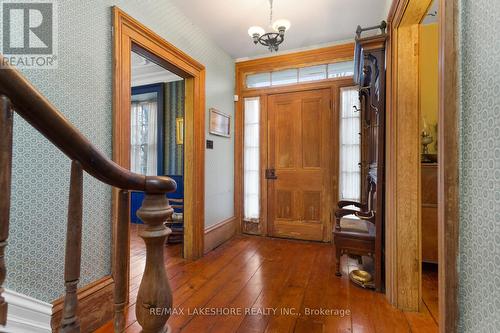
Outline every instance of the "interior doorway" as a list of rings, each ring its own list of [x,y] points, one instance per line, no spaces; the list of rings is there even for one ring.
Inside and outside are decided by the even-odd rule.
[[[172,231],[167,240],[167,245],[182,244],[184,240],[184,227],[183,223],[184,209],[184,120],[185,79],[175,74],[148,58],[147,52],[137,45],[133,45],[131,53],[131,116],[130,168],[133,172],[150,176],[167,176],[175,180],[177,184],[176,192],[168,194],[169,200],[175,212],[166,224]],[[131,192],[130,221],[137,231],[142,223],[136,212],[141,206],[144,196],[144,192]]]
[[[438,69],[439,63],[438,49],[439,45],[438,34],[438,1],[434,0],[429,7],[425,16],[419,27],[419,92],[420,124],[421,156],[421,229],[422,293],[423,311],[428,311],[435,323],[439,325],[439,304],[438,281],[439,251],[438,240],[438,157],[439,153],[438,144],[438,111],[439,107],[438,84]]]
[[[176,192],[168,195],[178,217],[182,216],[183,241],[175,255],[191,260],[199,258],[203,255],[204,237],[204,205],[205,165],[204,161],[205,127],[205,70],[204,66],[162,38],[117,7],[113,7],[114,76],[113,81],[113,159],[121,166],[128,169],[134,168],[142,173],[163,173],[173,177],[182,177],[182,182],[176,179],[181,186]],[[145,123],[142,127],[151,125],[152,132],[157,132],[149,138],[142,137],[143,142],[132,141],[132,128],[142,116],[150,116],[158,119],[166,115],[159,112],[161,101],[162,88],[155,84],[139,80],[134,75],[134,62],[149,62],[151,68],[159,67],[164,70],[161,75],[165,75],[182,87],[184,97],[181,103],[183,118],[172,112],[168,126],[175,129],[175,138],[169,137],[170,142],[165,140],[164,129],[160,130],[158,124],[166,125],[166,119],[149,124]],[[127,228],[126,233],[129,237],[126,246],[130,251],[125,251],[127,267],[125,281],[130,281],[131,273],[130,250],[132,246],[130,237],[131,223],[118,223],[118,202],[121,198],[118,192],[113,191],[113,236],[119,232],[124,233],[123,228]],[[165,159],[166,148],[175,147],[172,154],[178,156],[182,146],[183,158]],[[147,148],[151,154],[131,154],[134,149],[132,142],[138,144],[135,148],[137,152]],[[144,107],[137,107],[134,114],[133,103],[145,102]],[[182,205],[176,201],[175,195],[183,197]],[[156,105],[151,104],[151,97],[156,97]],[[117,260],[114,256],[113,261],[113,273]],[[121,247],[125,245],[114,243],[113,247]],[[164,105],[167,92],[163,90]],[[157,112],[150,113],[153,107]],[[136,93],[134,98],[132,86]],[[166,246],[167,251],[173,247]],[[143,75],[142,79],[149,77]]]
[[[458,129],[458,119],[457,50],[458,12],[454,1],[436,0],[437,12],[432,10],[432,0],[418,1],[394,0],[389,14],[388,25],[389,34],[387,76],[387,126],[388,130],[387,139],[386,246],[386,292],[388,300],[400,309],[411,311],[422,311],[422,259],[427,260],[436,254],[434,245],[437,241],[438,283],[439,306],[438,319],[440,333],[457,331],[458,305],[457,295],[458,275],[457,267],[459,210],[458,187],[459,176]],[[436,207],[422,207],[424,196],[433,192],[421,177],[426,171],[422,163],[423,143],[430,145],[429,140],[433,129],[423,122],[420,97],[421,91],[420,72],[421,24],[426,18],[430,8],[437,19],[438,40],[437,53],[438,57],[437,100],[438,105],[437,134],[438,158],[433,177],[436,189],[434,200]],[[429,246],[423,243],[426,233],[434,233],[424,224],[431,220],[424,215],[429,213],[429,208],[437,210],[437,240],[432,236],[433,252],[428,252]],[[428,127],[423,137],[421,131]]]

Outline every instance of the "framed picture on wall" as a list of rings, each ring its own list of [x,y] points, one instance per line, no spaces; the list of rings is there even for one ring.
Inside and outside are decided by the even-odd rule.
[[[180,118],[176,118],[176,144],[179,145],[183,145],[184,143],[184,118],[182,117],[178,117]]]
[[[209,114],[209,133],[215,135],[226,137],[231,137],[230,130],[231,116],[223,113],[216,109],[210,107]]]

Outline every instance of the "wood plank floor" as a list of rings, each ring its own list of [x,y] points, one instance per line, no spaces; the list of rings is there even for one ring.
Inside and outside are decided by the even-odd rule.
[[[439,313],[438,290],[438,269],[437,265],[431,264],[424,264],[422,272],[422,295],[423,301],[428,310],[436,323],[438,323],[439,319]]]
[[[168,320],[173,332],[219,333],[230,332],[248,333],[267,332],[295,332],[299,333],[332,332],[426,332],[437,332],[437,325],[427,307],[420,313],[404,313],[390,306],[382,294],[362,289],[351,284],[345,274],[341,278],[335,277],[333,246],[324,244],[246,236],[237,236],[197,261],[189,262],[181,259],[181,246],[167,246],[165,263],[174,298],[174,307],[179,311]],[[135,318],[135,304],[138,288],[144,267],[145,249],[141,239],[137,235],[137,227],[134,226],[131,236],[130,306],[127,311],[127,333],[140,332],[140,327]],[[205,309],[212,311],[231,312],[220,315],[203,315],[197,312]],[[102,333],[112,333],[112,322],[96,331]],[[354,262],[344,262],[343,267],[351,267]]]

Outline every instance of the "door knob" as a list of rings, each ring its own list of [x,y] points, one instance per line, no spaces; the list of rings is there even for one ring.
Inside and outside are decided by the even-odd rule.
[[[279,177],[276,176],[276,172],[275,169],[266,169],[266,174],[265,172],[266,178],[266,179],[275,180]]]

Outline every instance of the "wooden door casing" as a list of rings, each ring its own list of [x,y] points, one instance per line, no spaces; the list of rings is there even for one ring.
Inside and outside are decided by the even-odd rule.
[[[267,102],[268,106],[268,169],[274,169],[278,179],[271,179],[267,180],[269,236],[280,237],[319,241],[328,241],[332,238],[328,233],[333,199],[332,168],[333,132],[333,120],[330,89],[308,91],[270,95]]]

